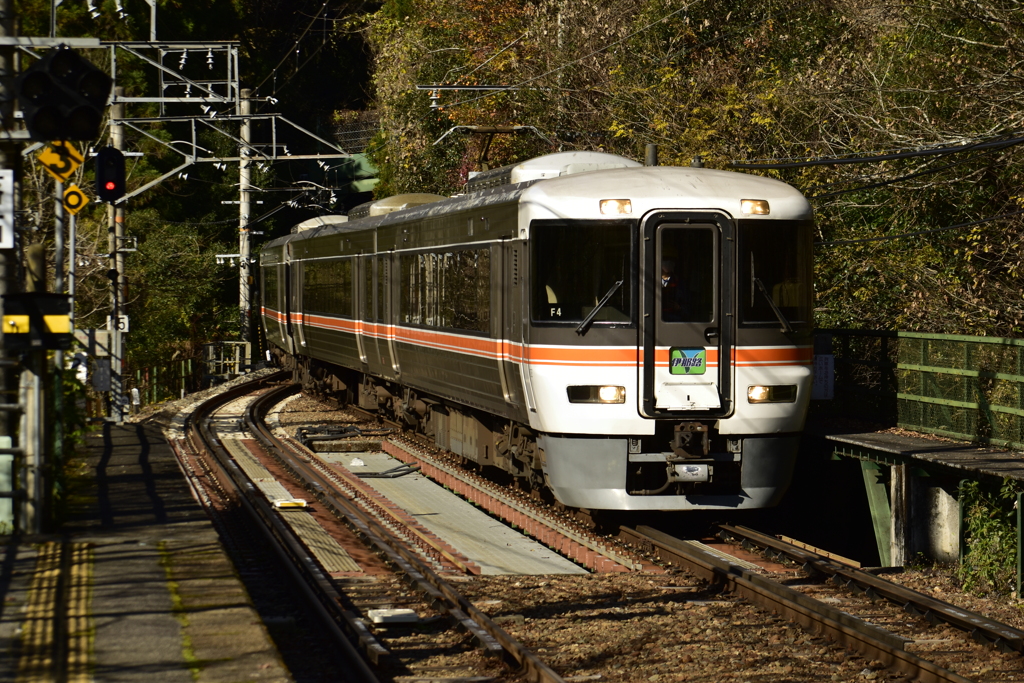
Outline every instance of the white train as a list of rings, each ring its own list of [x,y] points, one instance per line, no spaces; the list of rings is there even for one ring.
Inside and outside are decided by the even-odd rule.
[[[806,199],[789,185],[762,177],[702,168],[643,166],[627,158],[601,153],[568,151],[477,175],[460,196],[402,195],[360,206],[348,215],[314,219],[266,245],[261,254],[262,318],[269,343],[303,383],[398,419],[469,462],[506,471],[527,486],[546,491],[567,506],[597,510],[745,509],[775,505],[789,485],[809,401],[812,357],[812,214]]]

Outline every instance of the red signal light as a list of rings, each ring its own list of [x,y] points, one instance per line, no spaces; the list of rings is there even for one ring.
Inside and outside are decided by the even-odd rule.
[[[125,171],[125,163],[123,153],[109,145],[96,153],[96,189],[98,200],[113,203],[125,195],[126,182]]]

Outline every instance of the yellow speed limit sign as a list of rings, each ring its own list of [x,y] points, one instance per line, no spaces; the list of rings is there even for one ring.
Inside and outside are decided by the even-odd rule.
[[[84,193],[77,185],[71,184],[65,191],[63,195],[63,204],[66,211],[73,215],[77,214],[89,201],[88,197]]]
[[[83,162],[83,158],[80,152],[68,141],[54,142],[36,157],[46,170],[59,181],[65,182],[71,175]]]

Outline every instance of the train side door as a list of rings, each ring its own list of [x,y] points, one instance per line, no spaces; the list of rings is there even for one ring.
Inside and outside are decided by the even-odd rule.
[[[726,217],[715,213],[685,214],[666,213],[649,215],[643,222],[644,266],[642,345],[640,376],[641,384],[640,413],[648,417],[699,417],[724,416],[731,413],[733,402],[731,355],[734,337],[733,287],[731,278],[734,240],[732,222]]]
[[[292,331],[292,339],[296,342],[295,353],[303,353],[307,345],[305,338],[305,326],[306,318],[303,300],[304,267],[302,261],[294,261],[290,264],[292,289],[291,294],[292,310],[289,315]]]
[[[289,268],[283,260],[273,264],[268,264],[267,270],[272,271],[272,275],[268,275],[264,280],[264,307],[268,309],[264,319],[273,320],[274,331],[284,343],[285,348],[292,353],[288,317],[288,301],[287,297]],[[269,278],[273,278],[272,287]],[[269,331],[271,323],[267,323]]]
[[[372,305],[369,304],[373,289],[367,285],[367,273],[370,273],[370,278],[372,282],[372,266],[370,257],[360,257],[352,261],[355,266],[353,273],[353,285],[355,292],[355,307],[354,316],[357,322],[355,335],[358,354],[361,362],[365,364],[368,363],[367,348],[367,328],[370,318],[369,310],[372,310]]]
[[[381,362],[396,376],[400,375],[400,368],[395,346],[395,335],[397,315],[393,304],[392,297],[394,289],[391,284],[391,261],[392,254],[388,253],[378,257],[377,261],[378,295],[378,319],[382,324],[385,336],[381,343]]]
[[[379,298],[378,284],[380,277],[378,270],[382,260],[374,256],[365,256],[363,260],[364,269],[363,320],[363,328],[366,354],[370,372],[378,375],[383,373],[385,363],[380,350],[386,345],[382,339],[384,332],[384,328],[380,321],[381,317],[380,312],[384,302]]]
[[[516,361],[522,357],[523,333],[523,294],[521,280],[522,242],[503,241],[500,250],[496,248],[491,252],[500,254],[499,259],[492,259],[492,267],[496,260],[500,265],[500,276],[494,279],[497,283],[497,291],[492,291],[492,301],[497,301],[500,308],[500,326],[499,373],[505,402],[514,405],[522,404],[523,385],[521,366]]]

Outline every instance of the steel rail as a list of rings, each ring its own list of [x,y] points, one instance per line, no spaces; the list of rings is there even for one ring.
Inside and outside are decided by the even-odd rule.
[[[619,529],[623,537],[663,560],[677,565],[710,582],[724,585],[728,590],[746,598],[755,604],[787,617],[806,628],[811,629],[907,675],[922,683],[972,683],[967,679],[904,650],[905,640],[792,589],[731,563],[703,549],[700,545],[686,542],[649,527],[640,526],[636,530],[625,527]]]
[[[731,536],[741,541],[745,547],[755,546],[787,557],[801,564],[806,570],[841,580],[849,587],[857,589],[872,599],[884,598],[902,606],[904,610],[916,616],[921,616],[933,623],[945,623],[970,633],[973,639],[983,644],[997,647],[1004,652],[1024,653],[1024,632],[976,613],[968,611],[881,578],[869,572],[850,566],[781,540],[742,526],[720,525],[725,536]]]
[[[399,567],[425,594],[444,607],[448,613],[486,648],[493,642],[501,652],[512,657],[530,680],[539,683],[564,683],[564,679],[534,654],[506,632],[420,559],[415,553],[400,542],[392,540],[394,536],[380,522],[365,514],[353,502],[333,493],[334,483],[323,474],[299,458],[289,457],[290,449],[277,438],[265,424],[263,419],[270,406],[298,387],[282,387],[269,392],[252,403],[246,413],[246,424],[258,441],[291,472],[306,483],[310,491],[318,500],[341,516],[395,565]]]
[[[209,422],[215,410],[234,400],[287,377],[287,373],[277,373],[270,376],[236,386],[203,403],[186,419],[184,427],[189,441],[197,452],[206,452],[225,477],[235,488],[236,497],[241,507],[255,523],[289,572],[308,603],[320,617],[342,649],[352,668],[345,673],[358,683],[379,683],[379,679],[350,640],[357,638],[371,657],[387,652],[372,637],[360,622],[356,622],[362,629],[346,633],[341,624],[351,627],[354,617],[341,607],[340,597],[327,578],[322,575],[315,561],[301,545],[267,502],[251,485],[211,429]]]

